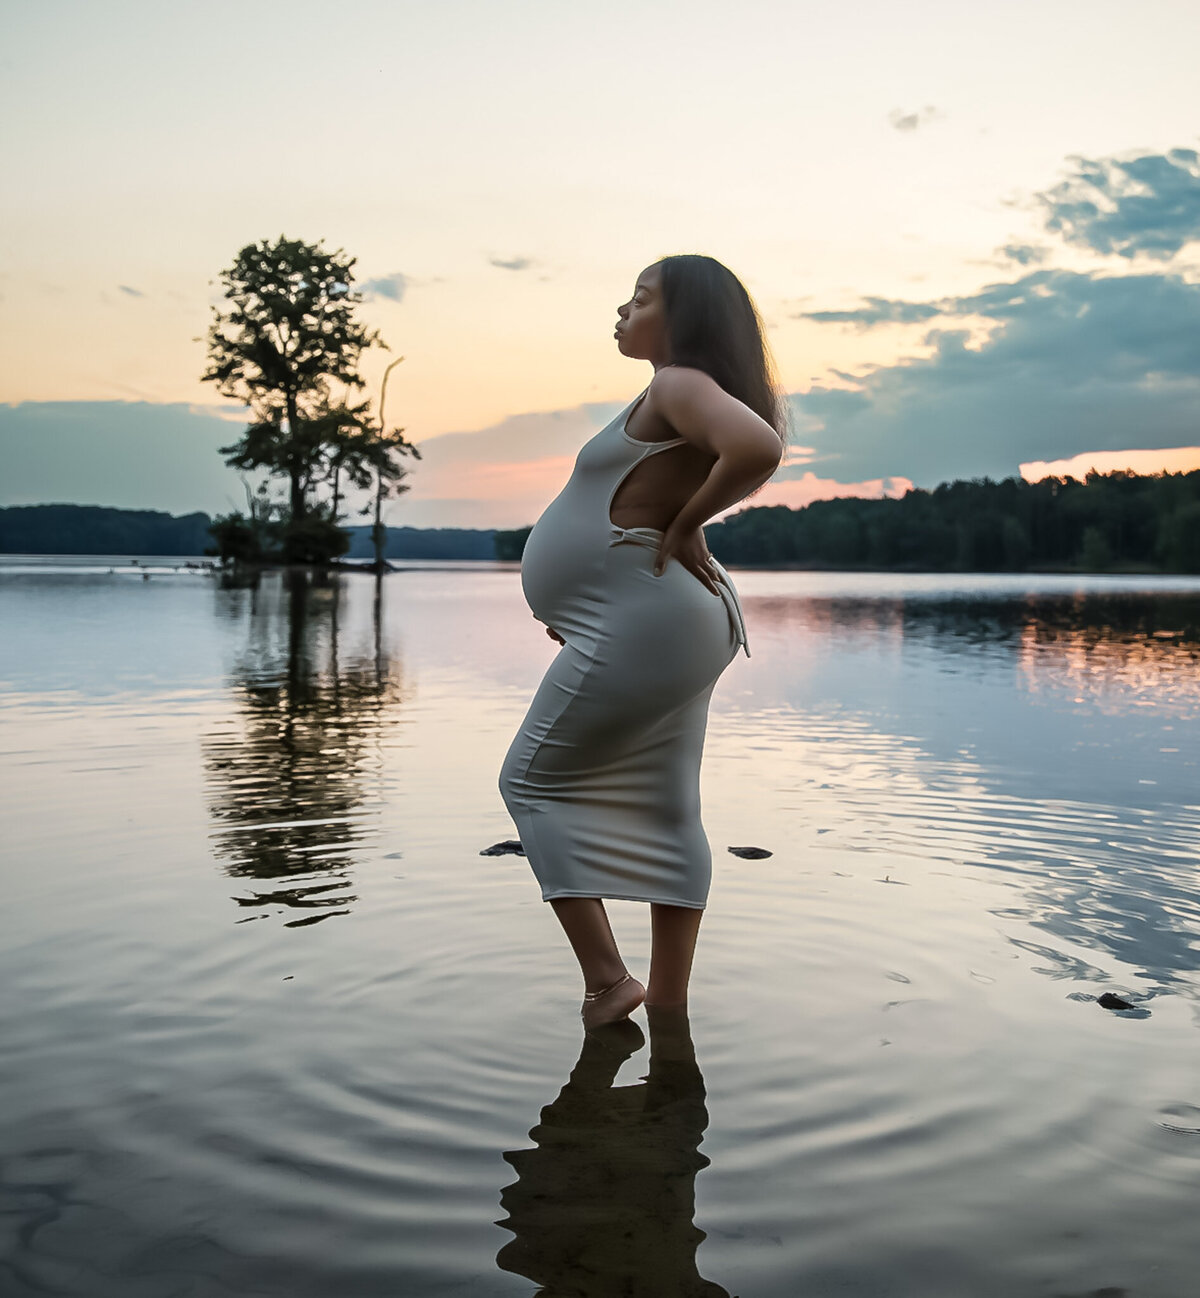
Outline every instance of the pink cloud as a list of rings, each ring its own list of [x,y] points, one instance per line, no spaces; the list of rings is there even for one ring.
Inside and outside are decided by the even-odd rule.
[[[913,483],[906,478],[890,477],[855,483],[842,483],[832,479],[823,479],[811,472],[806,472],[801,478],[773,480],[748,500],[725,512],[730,513],[747,508],[783,505],[792,508],[801,508],[816,501],[850,497],[867,498],[900,497],[913,488]]]
[[[1193,446],[1165,449],[1141,449],[1082,453],[1070,458],[1052,461],[1034,461],[1022,463],[1019,467],[1022,476],[1026,481],[1035,482],[1049,476],[1072,477],[1082,481],[1091,469],[1101,473],[1127,470],[1146,475],[1162,472],[1189,472],[1200,468],[1200,447]]]
[[[484,502],[549,501],[567,481],[574,463],[573,455],[549,455],[525,461],[508,462],[488,461],[463,461],[430,465],[427,471],[423,465],[418,466],[420,493],[425,498],[448,497],[468,498]],[[414,473],[414,486],[418,483]]]

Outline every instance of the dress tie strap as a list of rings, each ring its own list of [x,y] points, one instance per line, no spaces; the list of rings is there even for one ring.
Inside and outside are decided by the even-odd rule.
[[[625,542],[637,544],[657,551],[664,534],[660,529],[646,527],[632,528],[625,528],[612,524],[609,547]]]
[[[738,642],[747,657],[751,657],[748,645],[744,616],[736,590],[728,573],[716,559],[712,558],[710,562],[718,578],[719,590],[737,634]]]

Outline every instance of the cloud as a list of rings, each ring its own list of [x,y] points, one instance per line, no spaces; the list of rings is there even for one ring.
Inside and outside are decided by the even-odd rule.
[[[418,526],[518,527],[532,523],[566,483],[578,449],[621,408],[615,403],[595,403],[562,410],[518,414],[483,429],[437,435],[420,442],[422,459],[414,468],[410,488],[395,510],[393,521]]]
[[[1008,243],[998,250],[1002,256],[1021,265],[1039,264],[1045,261],[1049,254],[1049,249],[1027,244]]]
[[[839,386],[823,385],[790,397],[796,436],[805,443],[804,455],[792,454],[769,486],[769,499],[796,503],[841,494],[891,494],[911,483],[928,487],[955,478],[1014,476],[1026,465],[1121,453],[1134,464],[1151,464],[1139,451],[1171,459],[1161,448],[1193,448],[1200,442],[1200,350],[1200,285],[1175,272],[1119,275],[1045,267],[1051,249],[1012,241],[1001,249],[1009,260],[1027,271],[967,293],[923,301],[867,296],[848,310],[804,310],[793,318],[862,329],[929,323],[922,342],[932,354],[836,375]],[[1200,233],[1200,165],[1192,149],[1174,149],[1165,154],[1079,164],[1078,175],[1047,193],[1048,231],[1095,250],[1168,256]],[[1113,209],[1088,214],[1067,194],[1073,183],[1090,185]],[[938,115],[927,105],[917,122]]]
[[[901,109],[893,109],[888,116],[888,121],[893,128],[902,132],[914,132],[921,126],[940,118],[944,115],[933,105],[927,105],[920,109],[909,112]]]
[[[489,264],[495,267],[511,271],[522,271],[530,268],[534,263],[529,257],[518,256],[508,259],[495,257],[489,258]]]
[[[1114,276],[1042,268],[1010,282],[993,283],[975,293],[916,304],[871,298],[861,310],[838,315],[862,328],[905,318],[910,307],[922,307],[947,321],[924,336],[932,355],[874,368],[843,388],[819,387],[792,398],[798,430],[815,451],[809,465],[844,482],[904,476],[925,487],[955,477],[1013,476],[1022,462],[1068,458],[1084,452],[1195,445],[1200,401],[1200,353],[1193,342],[1200,332],[1200,285],[1167,273]],[[982,321],[986,336],[972,345],[972,320]],[[799,476],[803,469],[783,468],[779,476]]]
[[[1070,477],[1083,480],[1089,472],[1109,473],[1125,470],[1140,474],[1149,474],[1161,472],[1184,473],[1200,468],[1200,446],[1097,452],[1087,452],[1065,460],[1025,462],[1019,466],[1023,479],[1033,482],[1049,476]]]
[[[225,466],[218,448],[235,440],[239,430],[226,419],[189,407],[186,403],[160,404],[141,401],[62,401],[0,405],[0,459],[6,470],[0,477],[0,505],[71,503],[166,510],[177,514],[195,511],[220,512],[245,505],[244,490],[235,472]]]
[[[866,306],[852,310],[831,310],[794,313],[793,318],[812,320],[819,323],[849,323],[864,329],[883,323],[908,323],[921,322],[935,317],[942,313],[937,305],[892,300],[876,297],[863,297]]]
[[[1140,254],[1152,259],[1166,260],[1177,254],[1185,245],[1200,238],[1200,157],[1194,149],[1178,148],[1163,154],[1145,154],[1124,160],[1071,157],[1076,171],[1058,184],[1034,197],[1044,213],[1046,229],[1061,236],[1067,243],[1082,246],[1102,254],[1132,258]]]
[[[384,298],[398,303],[403,300],[410,279],[398,271],[392,274],[374,278],[364,281],[361,288],[364,298]]]
[[[117,286],[120,291],[132,297],[141,298],[145,296],[143,292],[133,287],[122,284]]]
[[[784,505],[790,508],[802,508],[816,501],[853,497],[877,498],[902,496],[915,485],[906,478],[885,478],[846,484],[830,478],[821,478],[810,471],[796,478],[778,477],[769,482],[751,497],[723,512],[721,518],[748,508]]]

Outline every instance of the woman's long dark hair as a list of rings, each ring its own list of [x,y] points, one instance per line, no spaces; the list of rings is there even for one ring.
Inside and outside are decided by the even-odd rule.
[[[687,254],[664,257],[659,262],[671,363],[703,370],[722,388],[763,418],[786,440],[787,409],[773,369],[760,316],[742,282],[722,263],[706,255]]]

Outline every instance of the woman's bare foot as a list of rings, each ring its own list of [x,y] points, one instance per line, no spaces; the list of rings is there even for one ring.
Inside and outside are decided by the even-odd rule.
[[[644,1001],[646,988],[627,972],[617,982],[598,992],[585,994],[581,1015],[585,1031],[624,1019]]]

